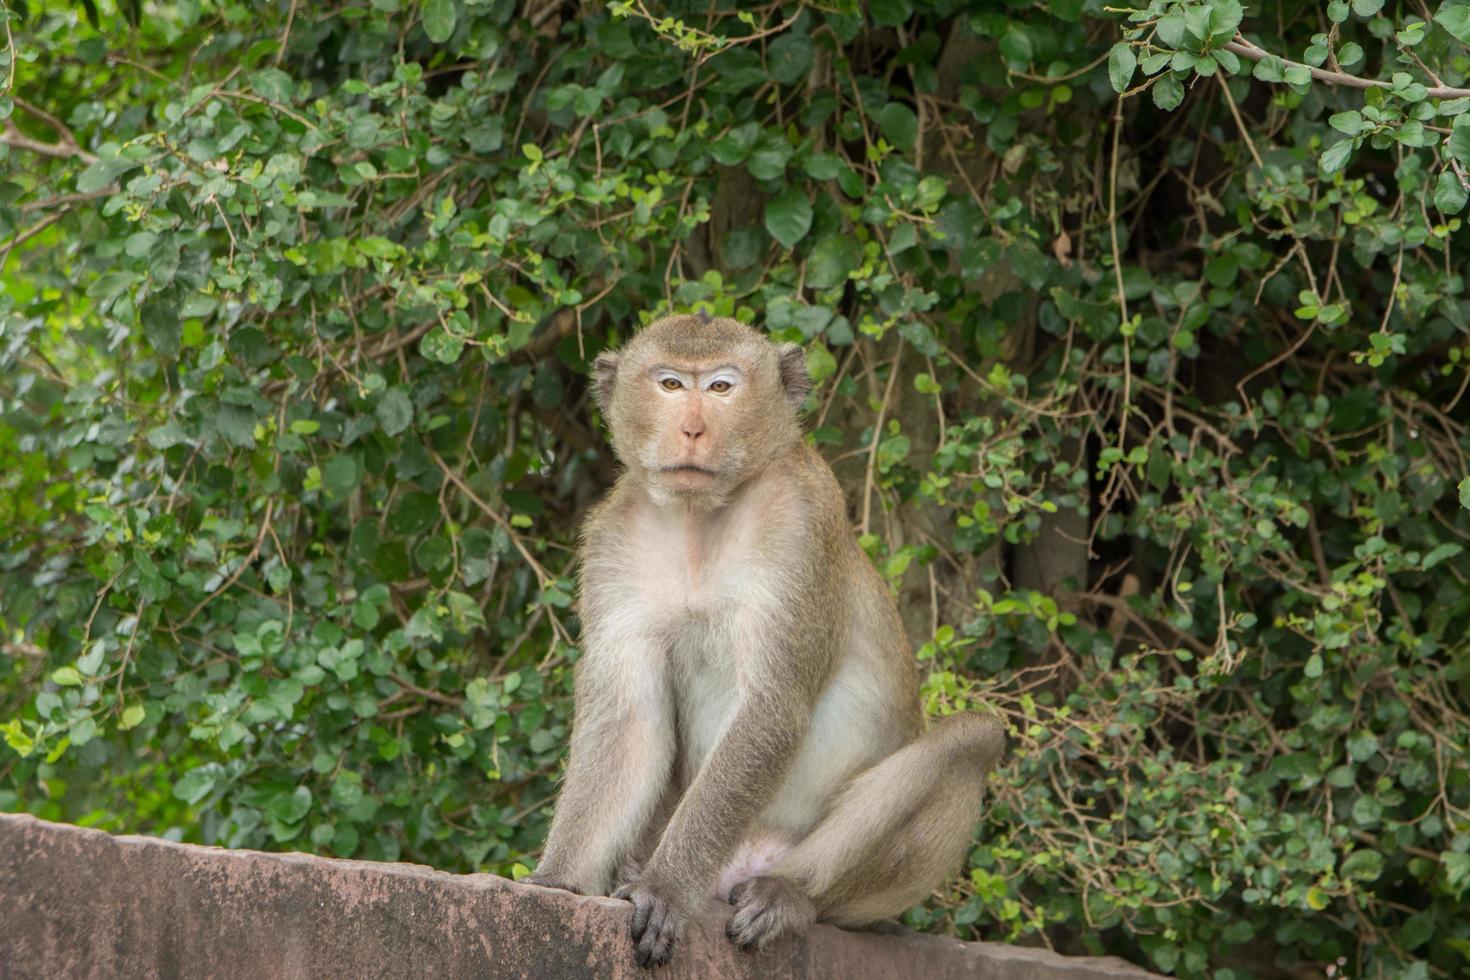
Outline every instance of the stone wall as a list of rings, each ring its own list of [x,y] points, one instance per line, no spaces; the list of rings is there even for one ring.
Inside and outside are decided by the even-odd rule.
[[[0,813],[0,975],[10,980],[101,977],[220,978],[616,978],[646,975],[633,962],[627,932],[629,904],[605,898],[586,898],[484,875],[457,876],[421,867],[181,845],[139,836],[121,836]],[[914,934],[878,935],[820,926],[759,956],[740,952],[722,935],[727,909],[712,904],[691,926],[672,963],[653,974],[668,978],[985,978],[989,980],[1139,980],[1150,975],[1118,959],[1066,958],[1040,950]]]

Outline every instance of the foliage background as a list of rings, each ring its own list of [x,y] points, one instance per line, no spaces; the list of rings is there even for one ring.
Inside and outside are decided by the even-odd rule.
[[[1460,2],[1157,0],[1132,15],[1094,0],[884,0],[865,5],[439,0],[93,2],[10,5],[3,70],[0,235],[0,809],[179,839],[516,873],[535,863],[561,758],[577,639],[570,546],[579,516],[616,473],[582,380],[590,358],[656,313],[709,307],[804,343],[818,385],[807,406],[811,434],[843,480],[862,542],[898,592],[934,715],[978,704],[1012,722],[1016,755],[998,778],[965,875],[909,920],[953,934],[1110,952],[1185,976],[1462,976],[1470,963],[1470,740],[1467,467],[1466,165],[1470,165],[1470,6]]]

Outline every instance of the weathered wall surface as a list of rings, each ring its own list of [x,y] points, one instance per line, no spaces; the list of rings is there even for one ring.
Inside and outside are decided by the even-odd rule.
[[[0,975],[10,980],[98,977],[302,978],[432,977],[437,978],[615,978],[647,975],[633,963],[627,935],[628,904],[604,898],[586,898],[487,876],[456,876],[408,864],[384,864],[181,845],[145,837],[119,836],[0,813]],[[878,935],[818,926],[809,935],[759,955],[742,954],[722,935],[726,912],[713,906],[693,923],[672,964],[653,975],[667,978],[983,978],[987,980],[1137,980],[1150,975],[1117,959],[1066,958],[1038,950],[917,935]]]

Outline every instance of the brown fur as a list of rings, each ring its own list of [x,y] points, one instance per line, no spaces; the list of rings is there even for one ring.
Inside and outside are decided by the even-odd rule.
[[[576,669],[576,703],[568,771],[535,882],[632,900],[635,953],[643,964],[667,962],[692,906],[714,890],[737,907],[727,932],[742,946],[761,947],[818,919],[856,927],[895,915],[921,899],[961,861],[979,811],[982,777],[998,763],[1005,738],[996,719],[957,715],[923,734],[913,661],[888,589],[854,541],[840,490],[826,462],[802,439],[797,413],[809,384],[799,347],[780,345],[735,320],[672,316],[654,323],[594,366],[597,395],[625,472],[583,529],[581,599],[585,653]]]

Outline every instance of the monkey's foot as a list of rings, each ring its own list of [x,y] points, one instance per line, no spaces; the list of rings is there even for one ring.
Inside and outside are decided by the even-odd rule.
[[[627,898],[635,906],[630,924],[630,931],[635,947],[634,953],[637,963],[642,967],[658,966],[668,963],[672,956],[675,944],[683,932],[688,914],[641,882],[623,886],[615,891],[613,898]]]
[[[815,921],[815,909],[811,901],[795,883],[783,877],[766,875],[748,879],[738,884],[731,890],[730,901],[736,910],[726,926],[727,937],[743,949],[763,949],[779,938],[804,932]]]

